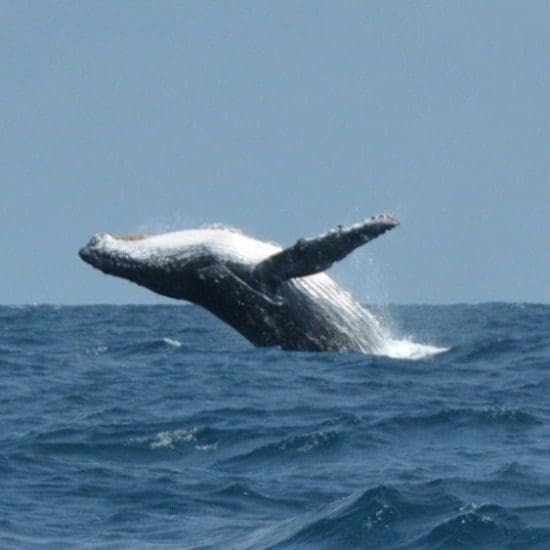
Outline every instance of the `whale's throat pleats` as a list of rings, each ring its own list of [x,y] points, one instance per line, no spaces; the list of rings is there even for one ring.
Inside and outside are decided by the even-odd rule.
[[[229,279],[236,290],[236,294],[241,294],[250,293],[255,296],[254,301],[260,303],[264,302],[276,306],[282,305],[284,301],[278,290],[278,285],[266,283],[253,275],[253,270],[249,268],[245,268],[241,265],[229,263],[218,263],[204,268],[199,271],[199,278],[208,281],[217,285],[226,284]]]

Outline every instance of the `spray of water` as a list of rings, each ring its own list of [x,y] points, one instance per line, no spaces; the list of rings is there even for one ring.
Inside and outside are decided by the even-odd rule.
[[[367,250],[358,250],[350,259],[351,261],[340,264],[330,274],[345,287],[351,289],[355,299],[366,306],[376,317],[382,328],[382,337],[380,345],[373,351],[375,355],[384,356],[396,359],[415,360],[424,359],[448,351],[450,348],[440,347],[424,342],[418,342],[414,335],[404,333],[395,309],[389,306],[389,294],[386,283],[386,279],[381,269],[368,254]]]
[[[448,351],[448,348],[439,347],[415,342],[409,338],[401,339],[394,339],[389,336],[385,338],[384,343],[381,349],[377,351],[376,355],[381,355],[396,359],[402,359],[415,360],[424,359]]]

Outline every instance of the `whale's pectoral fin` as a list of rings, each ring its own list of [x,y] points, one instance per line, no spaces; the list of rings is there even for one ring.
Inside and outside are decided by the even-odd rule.
[[[253,270],[253,276],[270,285],[277,285],[292,278],[308,276],[328,269],[333,263],[341,260],[355,249],[398,225],[398,220],[388,215],[374,217],[348,227],[340,227],[316,238],[302,239],[292,246],[272,255],[256,265]]]

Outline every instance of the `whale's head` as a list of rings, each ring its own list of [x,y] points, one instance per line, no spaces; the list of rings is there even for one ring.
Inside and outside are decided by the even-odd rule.
[[[99,233],[94,235],[86,245],[79,250],[79,255],[82,260],[104,273],[126,279],[164,295],[179,298],[188,299],[185,285],[187,276],[184,267],[186,263],[185,258],[185,248],[160,246],[154,239],[143,234],[114,236],[106,233]]]
[[[92,236],[89,242],[84,247],[79,250],[79,255],[82,260],[105,273],[114,275],[123,276],[129,270],[144,268],[148,259],[139,246],[132,244],[147,237],[143,235],[132,235],[115,237],[106,233],[99,233]]]
[[[129,280],[162,295],[185,300],[196,301],[203,295],[205,282],[204,269],[214,264],[226,261],[255,262],[278,250],[274,246],[251,239],[236,232],[220,228],[204,228],[206,229],[188,230],[149,236],[140,234],[115,236],[105,233],[96,233],[78,253],[81,259],[102,272]]]

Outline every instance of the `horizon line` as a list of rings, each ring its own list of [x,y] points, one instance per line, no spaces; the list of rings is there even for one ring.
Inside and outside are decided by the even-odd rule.
[[[58,303],[48,302],[18,303],[0,303],[0,307],[100,307],[155,307],[159,306],[164,307],[186,307],[191,306],[202,307],[199,305],[183,300],[180,301],[149,303],[142,302],[134,303],[85,302],[81,303]],[[489,301],[471,302],[466,301],[452,302],[388,302],[382,303],[376,302],[368,303],[360,302],[361,305],[373,307],[412,306],[422,306],[426,307],[443,306],[471,306],[494,305],[550,305],[550,302],[524,301],[488,300]]]

